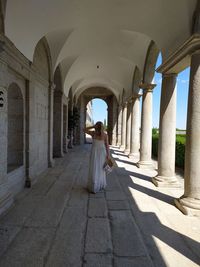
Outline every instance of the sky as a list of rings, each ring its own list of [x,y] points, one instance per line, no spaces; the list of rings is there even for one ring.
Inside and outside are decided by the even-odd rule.
[[[177,78],[177,108],[176,113],[177,111],[176,122],[176,128],[181,129],[186,129],[186,122],[187,106],[188,94],[189,82],[189,78],[190,68],[188,68],[179,74]],[[158,85],[153,89],[153,120],[152,127],[158,128],[159,126],[159,120],[160,104],[161,88],[162,78],[161,74],[157,73],[155,73],[154,79],[154,83]],[[94,99],[93,101],[92,99],[93,105],[93,116],[94,122],[107,120],[107,104],[102,100],[98,99]],[[160,55],[159,55],[156,66],[156,68],[160,65],[162,60]]]

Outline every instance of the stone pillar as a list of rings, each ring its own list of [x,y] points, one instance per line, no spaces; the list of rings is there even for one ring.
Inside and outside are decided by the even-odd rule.
[[[10,207],[13,202],[13,199],[11,194],[9,191],[7,183],[7,81],[5,81],[7,66],[5,65],[0,61],[0,114],[0,214],[4,212],[6,209]]]
[[[140,136],[140,128],[139,130],[140,124],[140,95],[135,97],[134,96],[133,101],[131,115],[131,137],[130,148],[130,152],[129,157],[132,158],[137,157],[139,154]]]
[[[117,125],[118,121],[117,117],[118,111],[118,107],[116,99],[113,99],[112,103],[113,103],[112,121],[112,126],[113,124],[112,131],[112,145],[116,146],[117,144],[117,138],[118,140],[117,131]]]
[[[65,97],[65,102],[63,106],[63,152],[66,153],[68,152],[68,98]]]
[[[157,186],[170,187],[175,187],[180,186],[178,182],[175,175],[175,156],[176,134],[176,78],[177,74],[163,74],[161,98],[160,111],[159,139],[158,154],[158,175],[152,179],[153,183]]]
[[[143,84],[139,87],[143,89],[142,104],[142,112],[141,131],[140,152],[140,159],[137,165],[140,168],[151,168],[153,167],[151,158],[152,150],[152,96],[153,88],[156,86],[153,84]]]
[[[188,107],[187,120],[187,132],[186,143],[185,158],[185,162],[184,183],[185,181],[184,190],[184,195],[179,199],[174,201],[176,205],[184,214],[189,215],[200,216],[200,167],[199,169],[200,161],[200,53],[199,51],[193,54],[191,58],[190,82],[189,89]]]
[[[118,146],[120,147],[122,143],[121,144],[122,138],[122,117],[123,111],[122,113],[122,108],[119,104],[118,107],[118,116],[117,120],[118,118],[117,129],[117,136],[118,134],[117,142],[117,146]]]
[[[126,139],[126,130],[127,114],[127,103],[125,103],[123,109],[123,115],[122,122],[121,137],[121,141],[122,139],[120,149],[124,150],[125,149]]]
[[[56,157],[63,157],[63,92],[58,90],[55,90],[54,93],[54,109],[53,114],[54,112],[53,131],[54,135],[53,142],[53,156]]]
[[[126,129],[126,136],[125,151],[123,151],[127,154],[131,153],[130,152],[130,147],[131,131],[131,115],[132,103],[129,102],[127,105],[127,114]]]
[[[30,144],[31,146],[30,139],[30,132],[31,134],[30,124],[31,120],[30,115],[31,115],[30,108],[31,107],[30,100],[30,83],[32,83],[28,80],[26,80],[25,97],[25,158],[26,174],[25,187],[30,188],[31,186],[30,169]]]
[[[49,87],[49,101],[48,118],[48,167],[52,167],[54,166],[53,153],[53,98],[54,94],[55,84],[51,83]]]

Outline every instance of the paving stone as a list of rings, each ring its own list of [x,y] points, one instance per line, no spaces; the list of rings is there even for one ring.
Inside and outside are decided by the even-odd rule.
[[[32,186],[30,194],[33,196],[45,196],[46,194],[53,185],[55,183],[56,179],[55,175],[49,174],[49,173],[45,175],[46,176],[41,179],[41,177],[37,182],[37,183]]]
[[[103,192],[99,192],[97,193],[93,194],[95,193],[90,193],[89,196],[91,198],[104,198],[105,197],[105,193]]]
[[[120,184],[118,180],[115,172],[113,172],[107,176],[107,184],[106,191],[120,191],[121,189],[121,188]]]
[[[0,267],[12,266],[15,267],[40,267],[44,266],[45,261],[52,239],[54,235],[54,229],[48,229],[24,228],[17,236],[10,246],[6,253],[1,257],[0,262]]]
[[[106,199],[109,200],[124,200],[128,198],[126,196],[123,192],[119,191],[112,191],[110,192],[106,192]]]
[[[86,241],[85,252],[91,253],[108,253],[112,252],[112,244],[111,239],[110,228],[108,219],[100,218],[93,218],[88,220],[87,230],[86,237]]]
[[[64,200],[69,197],[69,194],[72,188],[72,184],[70,187],[67,183],[67,185],[63,183],[57,182],[56,180],[56,182],[46,195],[47,198],[57,198],[58,195],[59,197],[63,196]]]
[[[138,229],[134,221],[130,211],[110,211],[111,228],[113,244],[113,248],[115,255],[124,257],[133,256],[142,256],[146,255],[144,245],[138,231]]]
[[[116,200],[118,201],[110,201],[106,202],[108,203],[108,209],[111,210],[129,210],[130,208],[128,201],[124,200],[118,200],[120,201]]]
[[[82,253],[84,244],[84,240],[86,224],[86,213],[80,208],[68,207],[64,213],[54,241],[53,240],[53,245],[49,254],[49,257],[46,266],[50,267],[59,266],[59,267],[64,266],[70,266],[77,267],[82,266]]]
[[[102,254],[86,254],[84,258],[84,265],[82,266],[87,267],[112,267],[112,255]]]
[[[67,201],[69,197],[66,193],[65,200],[62,195],[58,195],[56,199],[54,198],[45,198],[41,199],[39,204],[35,210],[32,213],[25,223],[25,226],[34,227],[56,227],[59,222],[62,215],[64,209],[66,205],[66,201]]]
[[[19,232],[21,229],[21,227],[5,226],[1,226],[0,224],[0,257],[1,257],[8,247],[9,245],[15,237]]]
[[[106,202],[104,198],[90,198],[89,202],[88,215],[90,217],[107,217],[108,212],[107,207],[107,206]]]
[[[71,195],[68,203],[68,206],[79,207],[86,207],[87,205],[88,197],[88,193],[86,189],[82,188],[76,188],[71,191]]]
[[[134,267],[132,266],[137,267],[153,267],[153,265],[151,261],[148,257],[143,256],[141,257],[126,258],[122,257],[124,258],[116,257],[114,259],[114,267]]]
[[[8,212],[5,216],[1,218],[0,223],[0,224],[8,226],[8,225],[13,226],[20,226],[24,225],[24,224],[27,219],[36,208],[40,205],[41,201],[42,198],[38,197],[33,197],[30,195],[23,199],[23,200],[16,203]]]

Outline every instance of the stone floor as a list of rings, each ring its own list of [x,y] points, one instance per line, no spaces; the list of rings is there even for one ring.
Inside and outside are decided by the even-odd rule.
[[[108,185],[106,192],[95,194],[89,194],[86,189],[87,179],[88,159],[90,144],[83,147],[74,147],[64,158],[56,160],[56,167],[49,170],[38,178],[38,182],[30,189],[25,189],[18,196],[13,207],[0,220],[0,267],[29,267],[50,266],[55,267],[68,266],[77,267],[81,266],[88,267],[107,267],[111,266],[120,267],[148,267],[152,266],[163,267],[167,266],[174,267],[187,267],[200,266],[200,219],[186,216],[173,206],[173,199],[183,194],[183,178],[179,175],[180,189],[164,189],[156,188],[151,182],[151,177],[156,175],[156,171],[139,170],[135,165],[136,159],[132,161],[118,149],[113,147],[113,155],[118,166],[107,178]]]

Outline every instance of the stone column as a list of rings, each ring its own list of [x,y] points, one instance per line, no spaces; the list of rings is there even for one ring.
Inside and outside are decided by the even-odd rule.
[[[131,115],[132,103],[129,102],[127,105],[127,114],[126,129],[126,136],[125,151],[123,151],[127,154],[131,153],[130,152],[130,147],[131,131]]]
[[[118,137],[117,134],[117,124],[118,120],[117,117],[118,111],[118,107],[116,99],[113,99],[112,103],[113,103],[112,121],[113,126],[112,129],[112,145],[116,146],[117,145],[117,141]]]
[[[65,97],[65,102],[63,106],[63,152],[66,153],[68,152],[68,99],[69,98]]]
[[[131,115],[131,137],[130,148],[130,152],[129,157],[132,158],[136,157],[139,155],[140,137],[140,128],[139,130],[140,124],[140,95],[138,96],[133,97],[133,101]]]
[[[55,90],[54,93],[54,115],[53,130],[54,134],[53,143],[53,156],[56,157],[63,157],[63,92],[59,90]]]
[[[161,99],[160,110],[160,116],[159,135],[158,158],[158,175],[152,179],[153,183],[157,186],[169,187],[175,187],[180,186],[178,182],[175,175],[175,156],[176,134],[176,80],[177,74],[163,74],[162,85]]]
[[[137,165],[140,168],[151,168],[153,167],[151,158],[152,150],[152,95],[153,89],[155,86],[155,84],[143,84],[139,87],[143,89],[142,104],[142,110],[141,131],[140,152],[140,159]]]
[[[0,60],[0,114],[0,214],[4,212],[6,209],[10,207],[13,202],[13,199],[11,193],[9,192],[7,178],[7,82],[5,77],[6,77],[7,66],[3,64]]]
[[[184,195],[179,199],[174,201],[176,205],[184,214],[189,215],[200,216],[200,167],[199,169],[200,161],[200,53],[199,51],[193,54],[191,58],[190,82],[189,89],[188,107],[187,120],[187,132],[186,143],[185,158],[185,162],[184,183],[185,181],[184,190]]]
[[[48,118],[48,167],[52,167],[54,166],[53,153],[53,98],[55,86],[55,84],[51,83],[49,87],[49,101]]]
[[[125,103],[123,109],[123,117],[122,124],[121,135],[122,139],[120,149],[124,150],[125,149],[126,139],[126,130],[127,114],[127,103]]]
[[[117,136],[118,134],[117,142],[117,146],[118,146],[120,147],[122,143],[121,144],[122,138],[122,112],[123,114],[122,109],[122,108],[119,104],[118,107],[118,120],[117,127],[118,125],[117,130]]]

